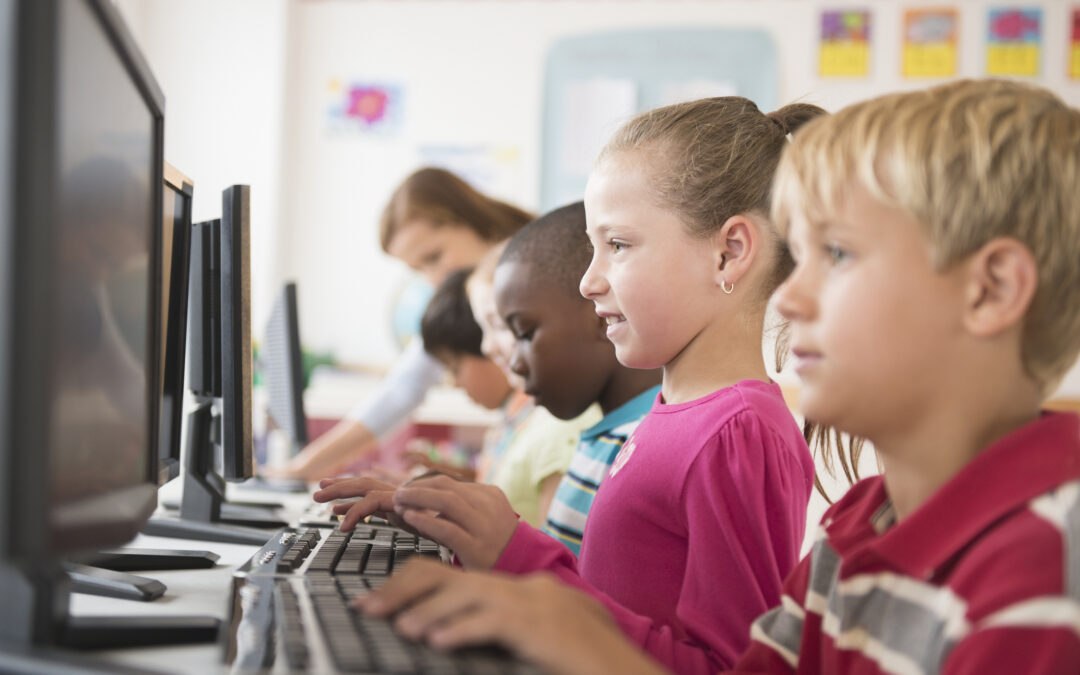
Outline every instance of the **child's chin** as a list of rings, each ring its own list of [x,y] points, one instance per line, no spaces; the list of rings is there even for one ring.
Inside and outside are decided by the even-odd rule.
[[[616,357],[620,364],[627,368],[640,369],[653,369],[661,367],[662,364],[655,364],[640,354],[634,352],[632,349],[616,347]]]

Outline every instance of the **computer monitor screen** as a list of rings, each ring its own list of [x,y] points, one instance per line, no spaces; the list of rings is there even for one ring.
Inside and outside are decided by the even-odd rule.
[[[54,244],[58,262],[53,290],[54,333],[49,414],[53,548],[102,545],[101,539],[91,533],[95,526],[132,520],[132,514],[117,496],[126,490],[143,488],[153,469],[152,449],[154,365],[157,357],[155,279],[157,214],[161,212],[161,107],[147,96],[96,10],[85,2],[59,3],[58,120],[58,229]]]
[[[235,185],[224,190],[220,234],[221,361],[223,476],[228,480],[243,480],[254,476],[251,407],[252,371],[252,348],[250,324],[250,188],[245,185]]]
[[[187,328],[188,279],[192,217],[193,183],[170,164],[164,166],[164,190],[161,238],[161,357],[159,361],[160,396],[158,442],[158,478],[159,486],[175,478],[179,473],[181,457],[181,434],[183,414]]]
[[[0,500],[6,507],[0,528],[0,560],[52,559],[74,551],[119,544],[131,539],[156,505],[156,452],[159,232],[161,215],[163,96],[110,4],[92,0],[59,2],[20,2],[14,7],[15,31],[4,40],[14,58],[14,84],[0,104],[16,138],[11,157],[14,207],[3,224],[9,245],[2,265],[15,281],[0,300],[0,332],[4,332],[4,425],[0,432]]]
[[[266,328],[261,362],[268,398],[268,412],[275,425],[286,433],[294,453],[308,443],[307,424],[303,400],[304,382],[296,284],[291,282],[285,284],[275,302]]]

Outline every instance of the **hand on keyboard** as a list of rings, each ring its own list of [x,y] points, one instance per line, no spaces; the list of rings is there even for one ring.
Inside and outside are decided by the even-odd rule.
[[[451,549],[464,567],[477,569],[490,569],[498,559],[517,527],[518,518],[503,492],[499,488],[489,485],[461,482],[445,476],[437,476],[415,480],[397,489],[393,496],[394,508],[407,525],[419,533]]]
[[[624,638],[600,602],[546,574],[517,577],[489,573],[467,572],[425,561],[414,560],[409,562],[380,588],[354,600],[352,605],[371,615],[381,617],[394,616],[394,628],[409,638],[423,640],[440,649],[496,643],[550,672],[569,673],[619,672],[628,673],[656,673],[661,671]]]
[[[355,477],[351,478],[330,478],[320,481],[320,489],[314,493],[313,498],[316,502],[324,503],[342,499],[356,499],[349,502],[333,505],[334,514],[344,515],[339,526],[340,530],[346,532],[353,530],[358,523],[368,516],[374,515],[384,518],[393,525],[405,529],[411,529],[394,510],[393,498],[395,486],[369,477]]]

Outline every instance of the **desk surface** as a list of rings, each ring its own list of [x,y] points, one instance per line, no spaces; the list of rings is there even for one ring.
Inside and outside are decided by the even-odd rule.
[[[221,557],[214,569],[134,572],[159,580],[167,586],[165,594],[153,602],[140,602],[80,594],[72,594],[71,613],[76,616],[155,616],[210,615],[225,621],[233,572],[259,549],[255,546],[163,538],[140,535],[128,546],[142,548],[189,549],[210,550]],[[216,642],[194,645],[153,647],[95,652],[102,659],[130,667],[165,673],[225,673],[227,669],[221,660],[221,648]],[[286,513],[299,513],[309,502],[308,495],[284,495],[276,492],[245,490],[229,491],[239,499],[284,503]],[[179,481],[173,481],[162,488],[162,499],[175,498]],[[267,530],[268,540],[273,531]]]

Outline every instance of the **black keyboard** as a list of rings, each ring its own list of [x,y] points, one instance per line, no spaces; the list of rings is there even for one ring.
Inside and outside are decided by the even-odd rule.
[[[536,673],[536,669],[513,659],[505,651],[495,648],[468,649],[448,653],[440,652],[398,636],[388,621],[367,617],[351,608],[350,600],[381,585],[387,577],[356,574],[332,574],[322,571],[299,574],[278,573],[272,560],[264,565],[234,576],[229,622],[224,641],[224,659],[232,672],[405,673],[473,674],[498,673]]]
[[[356,575],[366,577],[384,577],[416,555],[443,560],[448,555],[436,542],[390,526],[359,525],[351,532],[347,533],[336,530],[286,528],[275,534],[249,561],[239,568],[238,574],[309,575]]]

